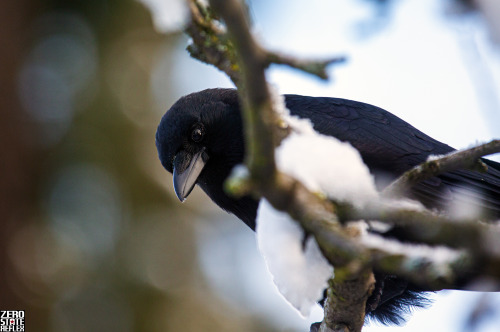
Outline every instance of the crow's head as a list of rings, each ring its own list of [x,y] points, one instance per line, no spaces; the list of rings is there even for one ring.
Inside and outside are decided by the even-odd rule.
[[[188,95],[176,102],[166,113],[161,120],[156,135],[156,144],[160,160],[165,169],[173,174],[174,189],[178,198],[182,201],[189,195],[195,184],[199,185],[215,203],[225,210],[233,213],[254,229],[257,202],[248,197],[236,200],[226,195],[223,190],[223,183],[234,166],[243,162],[245,150],[241,116],[236,89],[209,89]]]

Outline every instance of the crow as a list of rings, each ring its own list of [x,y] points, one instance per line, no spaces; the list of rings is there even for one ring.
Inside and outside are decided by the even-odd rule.
[[[236,89],[208,89],[181,97],[162,117],[156,133],[156,144],[160,161],[166,170],[173,174],[174,190],[180,201],[184,201],[196,184],[222,209],[235,215],[254,231],[259,200],[249,196],[234,198],[224,193],[223,184],[234,166],[243,163],[245,154],[245,139],[239,99]],[[285,104],[292,115],[310,119],[315,131],[349,143],[358,150],[364,162],[374,176],[378,189],[382,189],[392,180],[411,168],[425,161],[431,155],[440,155],[452,152],[453,148],[430,137],[394,115],[380,108],[365,103],[338,98],[285,95]],[[485,215],[491,218],[500,218],[500,164],[486,159],[481,159],[489,166],[486,174],[467,170],[448,172],[419,183],[410,190],[409,197],[419,201],[429,208],[446,211],[452,202],[466,202],[477,207]],[[375,272],[375,289],[367,301],[366,312],[368,318],[377,320],[385,324],[400,324],[404,322],[404,315],[416,307],[424,307],[429,303],[423,289],[399,277]]]

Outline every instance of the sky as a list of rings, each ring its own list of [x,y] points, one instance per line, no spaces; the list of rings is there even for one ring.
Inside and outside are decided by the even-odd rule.
[[[326,82],[283,66],[273,66],[267,73],[268,80],[282,93],[340,97],[370,103],[388,110],[431,136],[456,148],[463,148],[500,136],[499,92],[500,88],[500,55],[490,41],[486,30],[477,15],[461,16],[452,15],[446,1],[424,0],[407,0],[393,1],[394,5],[383,17],[375,15],[378,11],[364,0],[261,1],[251,1],[250,8],[254,26],[253,31],[262,44],[271,49],[299,56],[320,58],[330,56],[345,55],[348,59],[346,64],[330,68],[332,80]],[[247,307],[269,317],[285,330],[298,328],[304,330],[313,322],[321,320],[321,311],[318,307],[309,319],[303,320],[278,294],[257,251],[253,234],[235,222],[223,220],[216,229],[206,227],[199,230],[200,262],[212,285],[228,302]],[[405,327],[392,327],[366,326],[363,331],[459,331],[470,308],[483,298],[481,294],[469,292],[447,291],[432,296],[435,302],[430,309],[417,311],[409,320]],[[183,47],[179,47],[175,60],[178,66],[168,74],[160,56],[157,62],[157,69],[150,80],[161,92],[162,78],[167,74],[179,82],[172,94],[179,96],[210,87],[231,87],[230,81],[214,68],[191,59]],[[156,22],[167,22],[173,11],[155,5]],[[490,322],[482,325],[476,331],[497,331],[500,323],[500,312]],[[155,96],[159,114],[170,106],[159,91]],[[500,303],[500,294],[490,294],[490,300]],[[224,255],[214,255],[215,252],[228,252]],[[150,3],[156,0],[141,0]]]

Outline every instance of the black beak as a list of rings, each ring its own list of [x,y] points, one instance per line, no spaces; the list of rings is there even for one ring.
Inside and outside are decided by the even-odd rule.
[[[180,151],[174,158],[173,177],[174,190],[180,201],[183,202],[193,189],[200,174],[209,158],[207,153],[205,151],[205,146],[200,151],[193,155],[190,154],[184,151]]]

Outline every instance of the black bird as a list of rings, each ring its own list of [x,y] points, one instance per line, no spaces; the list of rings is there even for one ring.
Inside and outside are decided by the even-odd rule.
[[[223,189],[223,183],[235,165],[242,163],[245,155],[245,141],[237,91],[233,89],[209,89],[182,97],[166,113],[161,120],[156,135],[156,143],[160,161],[167,171],[173,174],[174,189],[179,199],[184,202],[196,183],[221,208],[235,215],[254,230],[258,201],[249,196],[238,199],[227,196]],[[394,115],[380,108],[364,103],[336,98],[285,95],[285,102],[292,115],[310,119],[316,131],[348,142],[357,149],[376,180],[379,189],[412,167],[425,161],[429,155],[438,155],[452,152],[453,148],[428,136]],[[415,185],[409,195],[428,207],[445,210],[453,200],[467,200],[471,204],[475,204],[489,217],[500,218],[500,163],[482,159],[489,166],[486,174],[465,170],[459,170],[446,173]],[[423,307],[428,303],[422,289],[396,276],[375,273],[377,287],[367,302],[367,316],[383,323],[398,324],[404,322],[403,315],[415,307]]]

